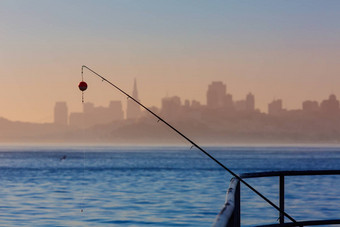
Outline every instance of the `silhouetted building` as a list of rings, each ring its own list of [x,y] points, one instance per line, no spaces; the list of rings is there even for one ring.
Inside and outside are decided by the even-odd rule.
[[[124,114],[121,101],[110,101],[109,107],[108,110],[110,115],[113,120],[123,120],[124,118]]]
[[[190,107],[190,101],[189,100],[185,100],[184,103],[184,107],[185,109],[189,109]]]
[[[141,110],[139,105],[132,100],[128,98],[127,103],[126,118],[129,120],[133,120],[137,119],[141,117]],[[134,85],[132,95],[132,97],[138,101],[139,101],[138,94],[136,79],[134,81]]]
[[[207,96],[207,108],[210,109],[217,109],[229,111],[234,110],[234,104],[233,99],[231,94],[227,94],[226,89],[226,85],[220,81],[216,81],[211,83],[208,87]]]
[[[231,94],[226,94],[224,98],[224,102],[223,105],[225,109],[231,111],[229,110],[234,110],[234,104],[233,99]]]
[[[254,94],[253,96],[250,92],[249,95],[248,93],[245,100],[243,100],[235,101],[233,104],[235,111],[242,112],[254,112],[255,110],[255,101]]]
[[[162,105],[161,112],[164,117],[165,118],[172,121],[172,120],[176,120],[179,116],[181,108],[181,101],[179,97],[178,96],[174,96],[172,97],[166,97],[162,99]]]
[[[66,102],[56,102],[54,110],[54,123],[60,125],[67,125],[68,123],[68,110]]]
[[[247,94],[245,104],[246,111],[250,112],[254,112],[255,110],[255,98],[253,94],[252,93],[248,93],[250,94]]]
[[[328,114],[334,115],[339,113],[339,102],[334,94],[330,95],[328,100],[326,100],[322,101],[320,107],[322,112]]]
[[[202,106],[199,101],[193,100],[192,100],[191,104],[191,108],[193,109],[197,109],[195,110],[200,109],[202,108]]]
[[[75,127],[84,128],[94,126],[94,125],[105,124],[124,119],[124,115],[121,101],[111,101],[108,107],[95,107],[93,103],[84,103],[83,108],[83,113],[71,113],[70,116],[70,126]]]
[[[277,115],[281,113],[282,113],[283,109],[282,108],[282,100],[280,99],[276,100],[274,100],[270,103],[268,105],[268,114],[273,115]]]
[[[313,101],[307,100],[306,102],[305,100],[302,104],[302,109],[305,113],[306,112],[310,113],[319,111],[319,105],[317,101]]]
[[[238,100],[240,101],[235,101],[234,106],[236,111],[246,111],[246,101],[244,100]]]
[[[226,85],[219,81],[217,82],[213,82],[208,86],[207,97],[207,107],[211,109],[221,108],[225,106],[226,98]]]
[[[71,112],[69,118],[70,126],[73,127],[81,128],[85,128],[89,126],[88,122],[85,121],[85,114],[81,112]]]
[[[84,103],[83,106],[83,113],[86,114],[90,114],[94,112],[95,110],[94,104],[92,103],[86,102],[88,103]]]

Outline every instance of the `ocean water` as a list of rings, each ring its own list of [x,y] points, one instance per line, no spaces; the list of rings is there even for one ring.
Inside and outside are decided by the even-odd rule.
[[[144,147],[76,146],[0,146],[0,226],[206,226],[211,226],[224,203],[226,191],[232,176],[199,151],[188,147]],[[205,147],[213,156],[237,174],[248,172],[284,170],[303,170],[340,169],[340,148],[336,147]],[[340,219],[340,175],[336,176],[307,176],[286,178],[286,210],[295,220]],[[242,185],[241,196],[241,218],[242,226],[253,226],[257,224],[277,223],[279,213]],[[259,178],[246,181],[274,202],[278,204],[278,178]]]

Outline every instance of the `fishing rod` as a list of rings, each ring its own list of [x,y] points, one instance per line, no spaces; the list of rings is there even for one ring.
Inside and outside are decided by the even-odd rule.
[[[154,116],[157,120],[162,122],[178,134],[186,140],[193,146],[191,147],[195,147],[202,152],[211,159],[224,169],[254,192],[268,203],[277,210],[293,222],[296,223],[296,220],[291,217],[291,216],[281,209],[266,197],[255,189],[255,188],[250,185],[239,176],[220,162],[211,155],[206,151],[190,139],[162,118],[145,106],[137,100],[131,96],[123,90],[90,68],[84,65],[81,68],[81,74],[82,80],[79,84],[79,88],[82,92],[86,90],[87,88],[87,84],[83,80],[83,69],[85,68],[100,78],[104,83],[104,81],[115,88],[126,96],[127,96],[127,98],[132,100],[147,111]],[[82,97],[82,101],[84,102],[83,95]]]

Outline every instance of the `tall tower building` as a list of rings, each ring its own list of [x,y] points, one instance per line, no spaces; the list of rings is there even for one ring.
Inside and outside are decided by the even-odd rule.
[[[111,101],[109,105],[109,111],[111,118],[113,121],[118,120],[123,120],[124,118],[124,114],[121,101]]]
[[[274,100],[270,103],[268,105],[268,114],[271,115],[278,115],[283,112],[282,105],[282,100],[280,99],[276,100]]]
[[[339,102],[334,94],[333,94],[331,95],[330,95],[328,100],[326,100],[322,101],[320,107],[322,112],[323,112],[327,114],[338,114],[340,109],[339,108],[340,105]]]
[[[67,125],[68,113],[68,109],[66,103],[67,102],[56,102],[54,110],[54,123],[60,125]]]
[[[207,93],[207,107],[212,109],[221,108],[225,106],[226,89],[226,85],[219,81],[215,82],[213,82],[209,85]]]
[[[127,102],[126,118],[131,120],[132,119],[138,119],[141,115],[141,111],[140,106],[133,101],[134,100],[128,99]],[[134,85],[132,95],[132,97],[138,101],[139,101],[138,94],[136,78],[134,81]]]
[[[179,97],[177,96],[173,96],[175,97],[167,97],[162,99],[162,115],[168,120],[172,121],[177,120],[180,114],[181,106],[181,101]]]
[[[255,109],[255,98],[253,94],[251,93],[249,93],[246,97],[246,110],[249,112],[253,112]]]
[[[313,101],[307,100],[308,101],[304,101],[302,104],[302,107],[303,111],[310,113],[319,111],[319,103],[317,101]]]

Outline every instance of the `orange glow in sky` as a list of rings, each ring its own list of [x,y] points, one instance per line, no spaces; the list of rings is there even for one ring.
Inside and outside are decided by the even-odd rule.
[[[308,99],[320,101],[327,98],[332,93],[340,97],[340,69],[339,65],[340,53],[340,1],[316,1],[312,0],[290,1],[207,1],[200,0],[174,1],[141,0],[135,1],[118,0],[114,1],[44,1],[40,0],[28,1],[1,0],[0,5],[0,116],[12,120],[39,122],[52,122],[54,105],[58,100],[67,102],[69,111],[73,112],[82,110],[81,95],[77,87],[80,79],[81,65],[86,65],[98,72],[128,92],[132,91],[134,77],[137,79],[140,100],[148,106],[160,106],[162,97],[177,95],[184,99],[197,100],[205,105],[207,88],[212,81],[222,81],[227,84],[227,92],[232,94],[234,100],[244,99],[247,93],[252,92],[255,96],[256,108],[267,111],[267,104],[275,98],[282,98],[284,108],[290,109],[301,108],[301,102]],[[107,106],[110,100],[122,100],[125,108],[126,98],[86,71],[84,76],[90,87],[85,93],[85,101],[93,102],[97,105]]]

